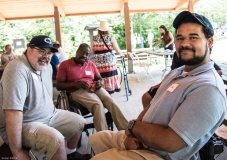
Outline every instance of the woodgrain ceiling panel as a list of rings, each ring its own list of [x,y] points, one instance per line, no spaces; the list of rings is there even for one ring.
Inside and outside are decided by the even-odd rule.
[[[177,9],[187,8],[188,4],[188,0],[4,0],[0,0],[0,20],[22,19],[35,18],[45,18],[54,16],[54,6],[59,5],[61,6],[61,10],[64,15],[62,16],[82,15],[97,14],[120,13],[124,7],[124,1],[128,1],[129,11],[132,12],[138,12],[171,11],[175,10],[177,6]],[[194,2],[198,2],[200,0],[193,0]]]

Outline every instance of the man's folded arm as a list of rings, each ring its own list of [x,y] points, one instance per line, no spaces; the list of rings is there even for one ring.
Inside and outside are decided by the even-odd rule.
[[[134,124],[134,126],[132,130],[133,134],[144,144],[150,148],[153,148],[159,150],[166,151],[172,153],[177,151],[187,146],[187,145],[183,139],[173,130],[169,127],[165,127],[160,125],[151,124],[138,121]]]

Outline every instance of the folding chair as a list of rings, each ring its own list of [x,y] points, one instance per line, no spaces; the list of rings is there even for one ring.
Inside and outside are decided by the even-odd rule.
[[[133,61],[133,66],[137,67],[137,70],[133,72],[136,76],[137,80],[140,81],[144,76],[148,76],[154,80],[153,76],[149,73],[150,68],[152,65],[150,61],[150,58],[148,53],[141,53],[137,54],[132,52],[129,52],[129,54]]]

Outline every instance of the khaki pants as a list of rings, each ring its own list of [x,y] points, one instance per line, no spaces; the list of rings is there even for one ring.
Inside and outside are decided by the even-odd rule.
[[[126,137],[125,132],[126,131],[118,131],[120,132],[115,131],[111,131],[105,130],[107,131],[102,131],[95,134],[89,136],[89,142],[92,148],[96,155],[90,160],[163,160],[163,159],[153,152],[148,150],[125,150],[124,141]]]
[[[84,126],[85,122],[85,119],[81,116],[75,113],[63,110],[60,110],[56,109],[54,116],[50,119],[44,122],[34,122],[24,123],[22,127],[22,138],[23,146],[31,147],[32,149],[36,150],[41,153],[44,153],[49,160],[51,159],[56,152],[59,147],[60,143],[64,140],[69,140],[80,128]],[[8,144],[8,143],[7,139],[3,140]]]
[[[99,131],[106,130],[108,129],[107,125],[104,111],[104,107],[108,109],[108,110],[112,115],[113,120],[118,130],[124,130],[126,127],[128,123],[128,122],[124,116],[116,103],[105,89],[101,88],[93,93],[87,90],[81,89],[71,93],[72,99],[72,100],[77,102],[81,104],[85,107],[92,113],[94,117],[93,122],[94,120],[94,125],[97,132]]]

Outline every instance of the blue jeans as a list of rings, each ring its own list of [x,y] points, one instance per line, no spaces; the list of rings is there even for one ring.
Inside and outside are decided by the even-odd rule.
[[[174,49],[174,45],[173,44],[169,45],[167,48],[163,48],[166,50],[166,49],[173,50]],[[173,57],[173,55],[170,55],[171,60]],[[168,58],[168,55],[166,55],[165,58]]]

